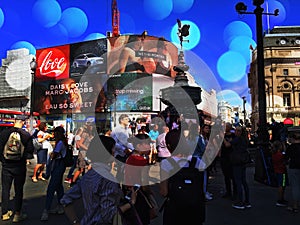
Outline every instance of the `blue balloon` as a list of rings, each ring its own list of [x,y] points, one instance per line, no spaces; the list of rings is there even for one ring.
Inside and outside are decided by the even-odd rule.
[[[238,21],[233,21],[226,26],[223,35],[224,41],[227,46],[229,46],[230,42],[235,38],[238,36],[247,36],[251,38],[252,38],[252,31],[248,24],[244,23],[246,22]]]
[[[217,97],[218,101],[225,101],[229,103],[230,105],[234,106],[238,106],[242,104],[242,100],[238,93],[232,90],[226,89],[217,93]]]
[[[72,7],[63,11],[60,22],[66,29],[68,31],[69,37],[71,37],[73,38],[81,36],[86,30],[88,25],[88,19],[86,15],[81,9],[73,7]]]
[[[194,0],[183,0],[185,1],[179,0],[173,0],[173,12],[178,13],[184,13],[190,9],[193,5],[194,4]]]
[[[3,26],[4,22],[4,15],[2,10],[0,7],[0,28]]]
[[[172,0],[163,0],[163,3],[162,0],[144,0],[144,10],[148,17],[149,17],[154,20],[162,20],[169,16],[172,11],[173,7],[173,3]]]
[[[283,22],[286,18],[286,11],[284,6],[279,1],[273,0],[268,0],[270,1],[265,1],[265,2],[262,7],[264,8],[264,12],[266,12],[273,13],[277,8],[279,11],[279,15],[277,16],[267,16],[265,17],[263,22],[264,22],[263,26],[266,28],[271,29],[275,26],[278,25]],[[266,25],[265,23],[266,21]]]
[[[98,33],[92,33],[90,34],[84,38],[84,41],[94,40],[102,38],[105,38],[106,36],[102,34]]]
[[[188,50],[192,49],[198,45],[200,41],[201,35],[200,30],[196,24],[190,21],[186,20],[182,21],[181,22],[182,26],[186,25],[190,25],[189,32],[190,35],[186,37],[182,38],[185,40],[188,40],[188,42],[186,41],[183,42],[183,49]],[[180,41],[178,35],[178,24],[174,25],[171,31],[171,41],[179,46],[180,46]]]
[[[238,36],[232,40],[229,46],[229,49],[233,51],[239,52],[245,59],[248,66],[250,64],[252,55],[252,51],[251,48],[253,48],[253,50],[256,46],[256,42],[251,38],[247,36]]]
[[[57,24],[61,17],[61,8],[58,2],[54,0],[38,0],[34,5],[32,9],[33,18],[40,24],[44,27],[47,28],[51,27]]]
[[[245,77],[246,71],[246,61],[243,56],[239,53],[234,51],[229,51],[225,53],[218,59],[217,66],[217,70],[221,78],[226,81],[231,82],[236,82],[243,78],[244,75]]]
[[[11,48],[9,49],[15,50],[13,49],[27,48],[29,50],[29,54],[35,55],[36,53],[36,48],[30,43],[26,41],[19,41],[15,43],[11,46]]]
[[[47,45],[58,45],[68,43],[68,33],[66,29],[62,24],[58,23],[56,25],[50,28],[48,28],[49,36],[47,36],[47,41],[46,39]]]

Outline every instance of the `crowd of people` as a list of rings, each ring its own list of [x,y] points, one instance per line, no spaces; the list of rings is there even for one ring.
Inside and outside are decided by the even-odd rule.
[[[251,161],[243,156],[248,154],[249,138],[244,126],[234,126],[230,123],[210,125],[191,120],[187,121],[181,116],[174,118],[155,117],[146,124],[131,118],[126,114],[121,114],[118,119],[118,125],[108,132],[101,134],[96,133],[94,120],[88,117],[84,125],[67,134],[62,126],[56,127],[51,134],[46,131],[47,124],[41,121],[36,132],[30,133],[23,130],[26,117],[17,117],[14,128],[1,133],[0,144],[0,156],[2,164],[2,197],[1,204],[3,221],[9,220],[13,215],[13,222],[20,222],[28,217],[22,211],[23,187],[25,182],[27,159],[33,159],[34,148],[31,140],[35,136],[42,145],[41,149],[36,152],[37,160],[32,177],[32,183],[48,180],[45,205],[40,220],[47,221],[50,214],[66,214],[71,224],[113,224],[117,214],[121,214],[122,219],[133,225],[149,225],[152,219],[157,216],[158,206],[153,193],[153,185],[150,181],[150,166],[159,166],[158,186],[161,197],[165,199],[162,208],[164,225],[175,224],[201,224],[205,222],[205,206],[207,201],[211,201],[215,198],[209,191],[211,186],[209,178],[214,171],[216,162],[220,162],[221,169],[223,174],[225,191],[222,197],[230,199],[233,208],[239,210],[251,208],[251,193],[246,176],[248,165]],[[278,196],[275,204],[279,207],[286,206],[288,210],[294,213],[298,212],[300,196],[300,133],[295,133],[290,138],[288,143],[281,140],[271,140],[271,157],[278,188]],[[176,184],[174,176],[184,168],[191,168],[196,167],[196,176],[200,180],[197,184],[201,186],[193,195],[198,202],[191,201],[194,205],[183,205],[181,211],[189,216],[184,218],[180,215],[176,216],[177,208],[173,206],[178,203],[180,193],[172,192],[172,186]],[[7,143],[12,132],[20,132],[23,150],[19,159],[15,160],[7,158]],[[67,168],[63,160],[70,145],[73,151],[74,164]],[[15,208],[10,210],[8,203],[12,181],[15,187]],[[77,199],[81,199],[84,207],[83,217],[80,218],[76,212],[75,203]],[[285,198],[285,191],[288,185],[292,188],[292,199],[288,202]],[[57,198],[57,204],[53,209],[52,204],[55,194]],[[69,189],[65,190],[63,182],[70,184]],[[50,145],[49,138],[54,138],[54,145]],[[191,179],[188,183],[195,184]]]

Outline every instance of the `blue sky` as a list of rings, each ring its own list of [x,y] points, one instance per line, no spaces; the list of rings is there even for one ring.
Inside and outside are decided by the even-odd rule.
[[[176,19],[180,19],[182,23],[191,25],[190,34],[187,38],[189,42],[183,42],[186,61],[190,68],[189,72],[195,77],[196,82],[206,90],[216,89],[220,96],[234,105],[242,105],[241,96],[247,96],[247,102],[251,101],[247,81],[247,75],[249,71],[250,57],[249,45],[256,46],[255,15],[238,15],[235,10],[235,5],[240,1],[236,0],[217,0],[213,1],[193,0],[117,0],[120,13],[120,34],[140,34],[146,29],[151,36],[162,36],[171,41],[178,44]],[[34,54],[36,49],[93,39],[103,37],[107,31],[111,31],[111,0],[1,0],[0,5],[0,34],[1,38],[0,53],[0,58],[5,58],[7,50],[23,47],[29,48],[30,52]],[[273,12],[278,7],[280,16],[264,16],[263,21],[264,31],[271,29],[275,26],[294,26],[299,25],[299,17],[300,5],[298,0],[266,0],[262,7],[267,11]],[[248,6],[248,11],[253,12],[252,0],[246,0],[242,1]],[[251,107],[247,103],[247,108]]]

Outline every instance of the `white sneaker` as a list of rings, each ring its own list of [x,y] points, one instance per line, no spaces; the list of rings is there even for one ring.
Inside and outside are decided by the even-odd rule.
[[[211,195],[209,194],[211,193],[206,192],[205,195],[206,200],[212,200],[213,199]]]
[[[213,194],[207,191],[207,194],[212,197],[213,197]]]
[[[18,223],[26,219],[27,219],[27,214],[22,213],[18,215],[16,213],[13,218],[13,223]]]
[[[43,221],[48,221],[48,216],[49,218],[48,212],[45,208],[43,212],[40,220]]]

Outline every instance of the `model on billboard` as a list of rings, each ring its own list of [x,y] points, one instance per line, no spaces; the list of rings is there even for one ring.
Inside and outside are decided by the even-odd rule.
[[[45,86],[41,85],[37,85],[35,86],[34,105],[34,111],[35,111],[42,115],[43,114],[50,114],[50,110],[49,105],[51,105],[52,97],[48,95],[45,95],[45,93],[47,90],[47,88]]]
[[[64,87],[64,95],[61,97],[63,98],[62,101],[59,101],[63,104],[67,104],[69,109],[71,105],[72,105],[72,112],[77,113],[81,112],[81,107],[83,102],[80,91],[76,84],[76,81],[73,79],[69,78],[62,81],[61,85]],[[68,109],[64,109],[67,110],[69,110]],[[67,112],[62,112],[65,113]]]
[[[167,43],[163,38],[160,38],[157,42],[157,48],[152,49],[148,52],[151,52],[151,58],[152,56],[155,63],[155,70],[153,73],[166,75],[168,76],[175,77],[176,73],[173,69],[172,62],[172,58],[167,48],[168,48]]]
[[[109,38],[108,63],[108,74],[120,74],[129,72],[136,73],[142,73],[153,74],[153,73],[165,75],[172,77],[175,77],[176,73],[173,70],[173,66],[177,64],[178,58],[178,54],[177,47],[163,38],[159,38],[151,36],[145,35],[130,35],[126,36],[122,36],[115,38]]]
[[[133,35],[131,36],[130,36],[126,45],[122,51],[120,56],[119,63],[119,73],[130,72],[145,72],[145,68],[143,64],[142,63],[142,57],[137,57],[136,54],[137,51],[141,51],[143,48],[144,37]]]

